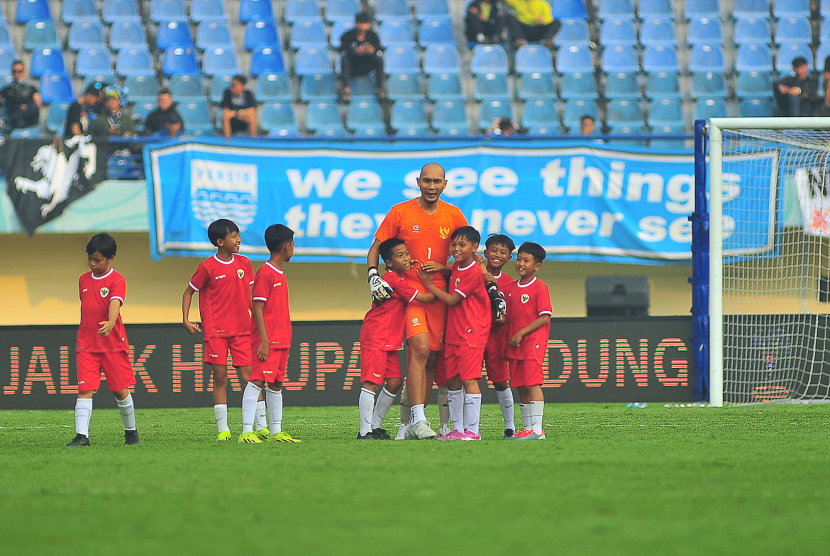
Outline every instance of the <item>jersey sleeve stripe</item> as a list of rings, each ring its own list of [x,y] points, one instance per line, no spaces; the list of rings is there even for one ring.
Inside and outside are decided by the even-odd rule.
[[[458,289],[456,289],[453,291],[459,294],[466,299],[467,297],[467,295],[465,293]]]
[[[199,290],[192,282],[188,282],[189,285],[194,291],[198,292]]]
[[[109,299],[114,300],[119,300],[123,306],[124,303],[124,299],[122,297],[118,296],[113,296]]]
[[[256,301],[261,301],[266,302],[267,300],[267,298],[263,297],[253,297],[253,300]]]
[[[539,316],[548,315],[548,316],[552,316],[552,312],[550,311],[545,310],[539,312]]]
[[[413,294],[408,301],[408,303],[410,303],[415,300],[419,292],[416,290]]]

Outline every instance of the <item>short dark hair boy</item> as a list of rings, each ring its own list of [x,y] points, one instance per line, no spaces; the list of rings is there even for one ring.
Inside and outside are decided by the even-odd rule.
[[[536,263],[541,263],[545,260],[546,256],[546,252],[544,248],[540,245],[536,243],[530,242],[524,242],[519,248],[517,253],[526,253],[530,255],[534,258]]]
[[[109,259],[116,256],[117,249],[117,245],[113,237],[104,231],[93,236],[86,245],[86,251],[88,255],[92,255],[97,252],[101,253],[105,258]]]
[[[399,245],[405,244],[404,240],[396,237],[383,241],[379,246],[379,254],[382,260],[386,263],[392,259],[392,253],[395,247]]]
[[[294,231],[282,224],[273,224],[266,229],[264,236],[266,245],[270,253],[277,253],[281,251],[284,245],[292,241],[294,237]]]
[[[459,238],[463,238],[471,242],[471,243],[480,244],[481,236],[479,232],[474,227],[470,226],[463,226],[453,231],[451,238],[454,239]]]
[[[232,221],[228,219],[218,219],[210,224],[208,227],[208,238],[213,245],[218,247],[218,240],[224,239],[229,233],[239,233],[240,231],[237,225]]]

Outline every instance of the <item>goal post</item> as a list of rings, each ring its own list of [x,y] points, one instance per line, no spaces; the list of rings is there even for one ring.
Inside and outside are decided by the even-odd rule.
[[[696,149],[696,174],[708,175],[709,271],[709,400],[711,405],[830,400],[830,248],[830,118],[711,118],[707,127],[696,127],[696,142],[705,145],[699,134],[708,135],[708,173],[705,164],[705,149]]]

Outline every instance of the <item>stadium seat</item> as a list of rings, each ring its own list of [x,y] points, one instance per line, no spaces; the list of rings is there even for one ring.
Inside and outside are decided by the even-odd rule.
[[[744,44],[767,44],[771,42],[769,21],[763,18],[749,18],[736,21],[734,30],[735,34],[735,43],[739,45]]]
[[[251,51],[260,47],[269,47],[275,49],[281,48],[278,33],[275,24],[271,21],[265,21],[257,20],[248,22],[245,27],[244,40],[245,49]]]
[[[323,49],[300,49],[297,53],[295,59],[295,66],[294,70],[295,74],[300,76],[332,73],[332,69],[331,60],[327,50]],[[282,63],[282,56],[281,52],[270,49],[266,50],[270,50],[268,58],[273,58],[278,57]],[[259,71],[259,73],[280,73],[285,69],[273,71]],[[252,56],[252,73],[253,71],[253,54]]]
[[[825,64],[826,59],[830,54],[830,43],[821,43],[816,52],[816,59],[818,63],[818,69],[823,71]]]
[[[262,74],[285,73],[285,64],[282,50],[270,47],[257,47],[252,51],[250,61],[250,74],[256,77]],[[300,49],[297,54],[295,70],[299,76],[311,73],[322,73],[331,72],[330,61],[326,50],[310,49]],[[316,64],[320,64],[319,68]]]
[[[726,80],[723,72],[711,71],[696,73],[692,74],[691,94],[693,98],[726,98],[728,95]],[[770,95],[771,89],[768,89],[767,94]]]
[[[64,23],[69,24],[80,22],[99,21],[95,0],[63,0],[61,7],[61,18]]]
[[[660,136],[683,135],[685,132],[682,125],[665,125],[652,129],[652,138],[649,145],[654,148],[669,149],[685,149],[685,139],[677,138],[668,138]]]
[[[85,76],[80,91],[86,90],[88,86],[96,83],[103,87],[109,87],[117,84],[118,81],[114,73],[110,69],[110,73],[96,73]]]
[[[446,74],[450,73],[457,74],[461,73],[460,57],[458,51],[454,45],[437,44],[428,46],[424,53],[423,66],[424,64],[424,72],[429,75],[438,74]],[[387,61],[386,72],[393,73],[389,66],[393,63],[387,56]],[[415,64],[417,68],[417,54],[415,54]],[[399,63],[408,63],[406,58]],[[413,49],[408,50],[414,53]]]
[[[427,120],[425,108],[422,101],[401,100],[394,103],[391,114],[390,126],[402,136],[411,136],[426,135],[429,130],[429,124]]]
[[[608,103],[606,120],[608,125],[613,127],[624,126],[642,126],[644,121],[642,110],[638,101],[634,100],[621,99],[619,100],[612,100]]]
[[[479,129],[484,130],[488,129],[495,121],[501,118],[510,118],[512,122],[516,120],[513,115],[510,101],[491,100],[481,102],[479,113],[478,124]]]
[[[818,43],[825,43],[830,42],[830,17],[827,17],[822,20],[820,27],[818,39]],[[819,61],[819,65],[822,63]],[[827,13],[830,14],[830,12]]]
[[[617,136],[616,138],[608,140],[611,143],[628,146],[646,146],[646,140],[644,136],[644,131],[642,125],[611,125],[609,122],[609,128],[608,135]],[[624,137],[632,137],[632,139],[628,139]]]
[[[16,21],[20,24],[25,24],[31,21],[51,21],[52,19],[48,0],[18,0],[16,10]]]
[[[318,130],[336,128],[343,128],[343,124],[341,118],[339,109],[337,103],[327,103],[313,103],[308,105],[306,112],[306,128],[310,130]]]
[[[70,49],[77,51],[84,48],[101,48],[106,47],[104,29],[100,21],[75,21],[70,27],[67,44]]]
[[[337,98],[337,86],[333,74],[330,73],[326,74],[316,74],[303,76],[300,82],[300,99],[304,102],[336,102]]]
[[[553,63],[549,48],[537,45],[522,45],[515,53],[515,72],[520,74],[537,72],[542,73],[553,73]]]
[[[467,130],[469,129],[465,105],[463,101],[443,101],[435,103],[432,116],[432,127],[437,130],[439,134],[453,134],[451,130]]]
[[[331,27],[330,32],[330,39],[331,49],[339,50],[341,46],[341,36],[347,31],[354,28],[354,21],[337,20]]]
[[[536,73],[525,74],[521,75],[517,92],[517,96],[523,100],[548,99],[555,97],[555,88],[552,74],[546,74],[535,72]],[[596,85],[594,82],[594,91],[591,98],[596,98]],[[563,83],[566,77],[578,74],[568,74],[563,77]]]
[[[132,75],[125,78],[123,89],[131,103],[140,102],[153,102],[156,98],[160,89],[160,85],[155,75]],[[171,77],[171,93],[173,79]],[[173,95],[175,100],[179,95]],[[200,97],[204,97],[203,90]]]
[[[146,118],[151,112],[155,110],[157,106],[155,101],[149,101],[145,102],[139,102],[132,106],[132,117],[137,129],[139,132],[143,131]]]
[[[586,6],[584,0],[553,0],[549,3],[552,5],[552,14],[555,19],[560,20],[576,19],[587,20],[588,16]]]
[[[182,23],[187,23],[188,19],[185,8],[184,0],[151,0],[149,17],[151,21],[160,24],[174,21]]]
[[[62,73],[66,71],[64,59],[60,50],[55,48],[45,48],[33,50],[29,71],[33,77],[40,77],[46,73]]]
[[[436,74],[429,76],[427,88],[427,97],[432,100],[438,101],[445,100],[463,100],[463,93],[461,83],[458,74],[444,74]]]
[[[228,20],[228,15],[224,0],[192,0],[190,8],[190,19],[194,22],[198,24],[205,22],[219,22],[226,23]]]
[[[722,73],[726,71],[724,54],[723,50],[719,45],[697,45],[692,48],[689,60],[689,70],[694,73],[707,72],[718,72]]]
[[[116,52],[124,48],[144,47],[148,45],[146,33],[144,26],[140,20],[121,20],[112,24],[110,28],[110,48]]]
[[[565,47],[559,48],[556,55],[555,69],[559,74],[574,73],[580,73],[584,72],[589,68],[593,69],[593,62],[590,49],[584,45],[572,45]]]
[[[65,102],[52,102],[49,106],[47,113],[45,126],[48,132],[53,133],[62,133],[65,126],[65,119],[68,108],[71,103],[69,100]]]
[[[766,18],[770,17],[769,0],[734,0],[733,10],[733,14],[736,19],[761,18]]]
[[[0,75],[10,75],[11,68],[13,61],[19,59],[18,55],[14,48],[15,47],[9,47],[5,48],[0,48]]]
[[[559,121],[558,112],[555,105],[549,100],[536,99],[524,103],[521,121],[521,126],[527,129],[531,134],[541,129],[546,131],[551,130],[558,130],[559,126]]]
[[[647,75],[645,96],[649,98],[675,98],[680,99],[682,96],[678,72],[658,72]]]
[[[205,50],[213,48],[232,48],[234,47],[230,30],[228,24],[218,21],[203,21],[197,27],[195,43],[200,50]]]
[[[635,15],[634,8],[632,0],[604,0],[598,3],[598,8],[597,15],[600,20],[619,19],[634,19]]]
[[[690,21],[687,27],[687,40],[690,46],[704,44],[719,45],[723,45],[723,28],[719,19],[715,18],[703,18]]]
[[[351,90],[350,95],[352,101],[371,100],[376,100],[376,79],[371,75],[363,75],[365,76],[351,77],[349,84]]]
[[[447,0],[416,0],[415,5],[415,18],[420,21],[431,19],[443,19],[449,22],[450,16],[449,6]]]
[[[596,79],[593,72],[583,73],[573,73],[563,74],[561,81],[561,97],[566,100],[575,99],[596,99],[598,95]]]
[[[389,100],[422,100],[424,97],[420,76],[416,75],[403,74],[401,75],[391,75],[387,83],[387,92]]]
[[[507,76],[503,74],[489,73],[475,76],[473,96],[477,100],[484,100],[497,99],[509,102],[509,86],[507,80]]]
[[[11,31],[5,21],[0,20],[0,48],[4,49],[13,48],[14,46],[12,39]]]
[[[40,126],[31,126],[33,127],[20,128],[16,128],[11,131],[10,136],[12,138],[17,138],[38,139],[43,137],[43,135],[39,127]]]
[[[133,21],[140,20],[140,18],[136,2],[135,0],[104,0],[102,7],[102,18],[107,24],[112,24],[118,21],[130,20]]]
[[[810,69],[815,69],[815,65],[813,61],[813,55],[810,47],[806,44],[783,44],[778,50],[776,57],[775,68],[778,72],[786,74],[792,72],[792,61],[798,57],[803,57],[807,62]]]
[[[313,133],[314,138],[328,139],[336,139],[351,136],[346,129],[340,123],[339,127],[334,127],[321,129]]]
[[[476,45],[473,49],[470,64],[470,70],[473,75],[488,73],[499,73],[506,74],[508,70],[507,54],[501,45]]]
[[[388,20],[381,23],[378,34],[381,43],[384,47],[395,46],[415,46],[416,42],[414,29],[409,21],[405,20]]]
[[[691,20],[705,18],[716,19],[720,19],[720,9],[719,0],[697,0],[685,3],[685,15],[687,20]]]
[[[418,33],[418,42],[421,48],[426,48],[432,44],[436,44],[455,45],[454,31],[450,22],[446,20],[424,20],[420,25]]]
[[[589,115],[599,122],[599,113],[596,102],[592,100],[571,100],[566,102],[563,115],[563,123],[565,127],[570,128],[579,127],[582,116]]]
[[[328,46],[325,27],[321,19],[306,19],[296,21],[291,25],[290,47],[296,50],[300,48],[309,48],[326,49]]]
[[[637,44],[637,32],[632,19],[610,19],[605,21],[601,24],[600,31],[600,42],[604,47],[619,46],[632,46]]]
[[[272,4],[270,0],[240,0],[239,9],[239,21],[246,24],[251,21],[261,20],[264,21],[275,21]]]
[[[656,99],[652,102],[647,120],[649,127],[654,128],[662,126],[684,126],[684,117],[681,103],[679,99],[665,98],[661,99]]]
[[[162,62],[162,71],[165,75],[169,76],[177,74],[199,75],[201,72],[194,47],[173,47],[164,51]]]
[[[670,46],[677,46],[676,32],[674,22],[670,20],[656,19],[649,19],[642,23],[640,31],[640,43],[645,46],[661,45]]]
[[[215,75],[210,81],[208,89],[208,98],[210,102],[218,104],[222,101],[224,95],[224,91],[230,87],[233,75]]]
[[[631,100],[640,98],[641,94],[640,87],[636,74],[632,73],[612,73],[607,75],[605,83],[605,97],[609,99],[627,99]]]
[[[659,45],[657,46],[649,46],[644,49],[642,67],[646,73],[669,71],[679,71],[680,69],[676,47]]]
[[[419,60],[418,54],[413,47],[395,47],[384,50],[384,68],[387,73],[392,74],[415,74],[420,73]],[[431,49],[427,49],[425,56],[425,63]],[[446,73],[453,68],[446,68],[440,73]],[[457,68],[457,72],[460,72],[460,62]],[[434,48],[439,48],[446,49],[446,47],[440,46]]]
[[[728,108],[725,99],[698,99],[695,104],[693,118],[695,120],[702,119],[707,120],[714,117],[729,117]]]
[[[380,105],[374,100],[364,100],[357,102],[351,102],[347,110],[346,117],[346,127],[355,131],[376,130],[386,127],[385,126]]]
[[[665,20],[672,20],[674,17],[671,0],[638,0],[637,11],[638,17],[642,20],[656,19]]]
[[[24,27],[23,40],[23,48],[27,51],[32,51],[38,49],[54,49],[59,50],[60,46],[58,40],[57,32],[54,24],[51,20],[43,21],[30,20]]]
[[[738,46],[735,61],[735,68],[737,72],[748,71],[773,71],[772,56],[769,47],[764,44],[743,44]]]
[[[152,57],[149,50],[145,47],[121,49],[116,58],[116,65],[115,63],[116,74],[120,76],[137,75],[155,75],[155,69]]]
[[[786,18],[781,20],[777,23],[775,33],[774,42],[778,44],[793,44],[810,43],[812,31],[810,21],[805,18]]]
[[[554,44],[559,47],[567,46],[571,45],[588,46],[590,42],[590,35],[587,23],[584,19],[569,19],[561,22],[562,26],[558,32],[554,37]]]
[[[745,117],[774,117],[774,105],[772,100],[768,99],[762,99],[754,98],[752,99],[745,99],[740,102],[739,106],[738,117],[744,118]]]
[[[768,72],[748,71],[750,72],[742,72],[738,73],[736,87],[736,95],[740,98],[744,99],[751,98],[769,98],[773,87],[773,80],[771,74]]]
[[[254,93],[255,98],[260,102],[270,102],[289,103],[293,100],[293,96],[291,82],[286,73],[276,73],[274,74],[264,74],[260,75],[256,82]],[[331,79],[331,75],[322,75],[327,78]],[[310,79],[308,77],[303,79]]]
[[[618,46],[609,47],[605,49],[602,56],[601,67],[604,72],[609,73],[637,73],[640,69],[637,54],[633,46],[628,46],[616,45]]]
[[[292,24],[298,22],[312,19],[319,20],[321,16],[319,7],[316,0],[286,0],[284,10],[284,19],[287,23]]]
[[[55,102],[73,101],[75,97],[73,93],[71,79],[67,73],[47,73],[42,76],[40,80],[39,90],[43,104],[48,104]]]
[[[202,72],[208,76],[230,74],[239,74],[241,71],[238,59],[234,50],[221,48],[210,49],[205,51],[202,61]],[[258,71],[257,75],[262,72]]]
[[[794,17],[797,18],[809,18],[811,14],[810,0],[773,0],[773,14],[777,19]],[[830,14],[822,11],[822,15],[825,17]]]
[[[263,104],[259,116],[259,120],[260,126],[271,134],[271,132],[283,130],[288,131],[297,131],[297,126],[294,112],[290,102],[286,103],[271,102]],[[276,135],[284,135],[281,132]]]
[[[360,5],[358,0],[327,0],[325,7],[325,19],[330,22],[343,21],[353,22],[355,16],[360,10]]]
[[[189,26],[187,24],[175,21],[161,23],[157,29],[156,38],[156,47],[159,51],[163,51],[175,46],[182,47],[190,47],[194,44]]]
[[[199,135],[212,134],[214,130],[207,104],[203,102],[178,103],[177,109],[184,123],[185,128],[189,134]]]
[[[375,4],[375,18],[379,21],[385,21],[391,19],[409,19],[410,15],[409,6],[406,0],[378,0]]]

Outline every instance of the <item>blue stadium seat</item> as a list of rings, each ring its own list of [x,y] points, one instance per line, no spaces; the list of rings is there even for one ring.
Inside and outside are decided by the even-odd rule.
[[[580,72],[576,73],[570,73],[562,75],[561,86],[561,97],[566,100],[577,99],[595,99],[598,97],[596,80],[593,72],[583,73]]]
[[[555,97],[555,88],[552,74],[545,74],[536,72],[536,73],[525,74],[521,75],[517,92],[517,96],[523,100],[548,99]],[[592,99],[596,97],[596,85],[594,81],[594,90]],[[567,74],[565,77],[574,75],[578,74]],[[563,83],[565,78],[563,77]]]
[[[432,100],[438,101],[443,100],[463,100],[463,93],[459,75],[454,73],[450,74],[444,73],[442,74],[434,74],[429,77],[427,89],[427,97]]]
[[[346,129],[340,123],[339,127],[333,127],[329,128],[321,129],[313,133],[313,137],[324,139],[337,139],[351,136]]]
[[[296,22],[312,19],[321,19],[320,10],[316,0],[287,0],[285,4],[284,13],[284,19],[287,23],[292,24]]]
[[[239,62],[234,49],[219,48],[211,49],[205,51],[202,61],[202,73],[211,76],[216,75],[233,74],[233,75],[241,73]],[[260,70],[256,75],[262,73]]]
[[[488,73],[475,76],[473,96],[477,100],[485,100],[496,99],[509,102],[509,87],[506,74]]]
[[[80,90],[83,91],[90,85],[97,84],[104,88],[117,85],[118,81],[114,73],[110,69],[110,73],[96,73],[85,76]]]
[[[449,7],[447,0],[416,0],[415,5],[415,18],[420,21],[431,19],[442,19],[448,21],[451,19]]]
[[[715,71],[708,71],[706,72],[694,73],[692,77],[691,92],[693,98],[726,98],[728,94],[726,81],[724,73]],[[768,96],[771,90],[770,88],[767,92]]]
[[[232,75],[215,75],[210,81],[208,89],[208,98],[210,102],[218,104],[222,101],[225,90],[229,88],[232,81]]]
[[[20,24],[25,24],[30,21],[50,21],[53,19],[50,12],[48,0],[18,0],[16,10],[16,21]]]
[[[410,21],[404,20],[388,20],[381,23],[378,33],[381,44],[385,47],[394,46],[415,46],[416,42],[414,29]]]
[[[585,72],[589,68],[593,69],[593,62],[590,49],[586,46],[582,45],[573,45],[565,47],[559,48],[556,55],[555,69],[560,74]]]
[[[642,126],[644,121],[642,110],[638,101],[634,100],[620,99],[622,100],[612,100],[608,103],[607,110],[607,124],[612,127],[623,126]]]
[[[185,103],[179,103],[177,110],[182,118],[185,128],[189,134],[200,135],[206,135],[213,134],[214,128],[211,121],[210,112],[207,104],[203,102],[189,102]]]
[[[465,105],[463,101],[443,101],[435,103],[432,116],[432,127],[437,130],[439,134],[458,134],[457,131],[462,130],[468,131],[468,125],[466,109]]]
[[[687,40],[689,45],[710,44],[723,45],[723,28],[719,19],[715,18],[701,18],[690,21],[687,28]]]
[[[749,98],[769,98],[773,87],[773,80],[770,72],[747,71],[749,72],[739,72],[737,77],[736,88],[736,95],[740,98],[744,99]]]
[[[602,70],[607,73],[637,73],[640,69],[637,54],[633,46],[628,46],[616,45],[618,46],[609,47],[604,50],[601,63]]]
[[[436,20],[424,20],[420,25],[418,35],[418,42],[421,48],[426,48],[432,44],[436,44],[455,45],[455,40],[453,28],[449,21],[440,19]]]
[[[737,72],[748,71],[773,71],[772,56],[769,47],[764,44],[743,44],[738,46],[735,61],[735,68]]]
[[[542,73],[553,73],[553,63],[549,48],[537,45],[523,45],[515,52],[515,72],[520,74],[537,72]]]
[[[554,43],[559,47],[574,45],[587,46],[590,42],[590,35],[587,23],[584,19],[569,19],[561,22],[562,26],[558,32],[554,37]]]
[[[390,126],[402,136],[413,136],[426,135],[429,130],[429,126],[424,105],[422,101],[401,100],[394,103],[391,114]]]
[[[377,0],[375,7],[375,18],[380,22],[391,19],[409,19],[410,15],[409,6],[406,0]]]
[[[255,98],[260,102],[270,102],[289,103],[293,100],[293,96],[291,82],[287,74],[281,73],[263,74],[259,76],[256,82],[254,93]],[[331,75],[325,75],[322,77],[331,79]],[[309,79],[308,77],[303,79]]]
[[[68,109],[71,102],[54,102],[49,105],[46,120],[46,128],[49,133],[62,133],[65,126],[65,120]]]
[[[611,125],[609,122],[609,128],[608,135],[619,136],[618,138],[608,140],[608,142],[621,145],[630,146],[646,146],[646,139],[643,137],[644,131],[642,126],[632,125]],[[628,136],[637,137],[630,139],[624,139],[621,137],[626,137]]]
[[[772,100],[768,99],[762,99],[754,98],[752,99],[745,99],[740,102],[739,106],[738,117],[774,117],[774,105]]]
[[[192,0],[190,8],[190,19],[194,22],[198,24],[205,22],[228,22],[228,14],[224,0]]]
[[[788,44],[811,43],[812,31],[810,21],[805,18],[785,18],[778,21],[775,33],[774,42],[778,44]]]
[[[62,73],[66,71],[64,59],[60,50],[55,48],[44,48],[33,51],[29,69],[30,73],[33,77],[40,77],[46,73]]]
[[[0,48],[0,75],[10,75],[11,68],[13,61],[19,59],[18,55],[13,46],[12,47]]]
[[[816,52],[816,60],[818,63],[818,69],[823,71],[825,62],[827,57],[830,56],[830,43],[821,43],[818,48]]]
[[[376,130],[381,128],[385,128],[381,108],[377,101],[368,99],[357,102],[351,102],[347,110],[346,117],[346,127],[356,131],[361,131],[369,129]]]
[[[566,128],[578,128],[582,117],[586,115],[590,115],[597,121],[599,121],[599,113],[596,102],[592,100],[571,100],[566,102],[563,115],[563,123]]]
[[[645,96],[649,98],[675,98],[679,99],[682,98],[679,76],[677,72],[656,72],[651,73],[647,76]]]
[[[769,22],[763,18],[749,18],[736,21],[734,30],[735,34],[735,43],[739,45],[742,44],[769,44],[771,39]]]
[[[428,46],[424,53],[424,72],[429,75],[450,73],[461,74],[460,56],[455,46],[440,44]],[[389,57],[389,50],[385,52],[386,58],[386,71],[389,73],[417,73],[417,71],[402,71],[389,69],[393,64],[393,59]],[[411,63],[405,56],[403,59],[395,63],[403,65],[402,70],[411,67]],[[413,49],[406,49],[415,55],[414,64],[417,69],[417,55]],[[399,49],[391,49],[396,52]]]
[[[690,20],[704,18],[720,18],[720,9],[719,0],[696,0],[694,1],[685,3],[685,13],[686,19]]]
[[[303,77],[300,82],[300,99],[304,102],[337,102],[337,87],[333,73],[329,73],[327,74],[321,74],[307,75]]]
[[[773,0],[773,14],[777,19],[793,17],[800,18],[809,18],[811,15],[811,9],[809,0]],[[821,13],[826,17],[828,15],[825,11]]]
[[[259,20],[266,21],[275,21],[272,4],[270,0],[240,0],[239,9],[239,21],[242,23]]]
[[[341,36],[347,31],[354,28],[354,21],[337,20],[331,27],[330,32],[330,39],[331,49],[339,50],[341,46]]]
[[[656,99],[652,102],[648,118],[648,123],[649,127],[654,128],[662,126],[684,126],[684,117],[681,103],[679,99],[667,98]]]
[[[266,47],[257,47],[252,51],[250,61],[250,74],[256,77],[262,74],[279,73],[285,73],[285,64],[282,50],[278,48]],[[302,49],[297,52],[295,71],[298,75],[305,75],[309,73],[321,73],[332,72],[328,54],[325,50],[311,49]],[[319,69],[315,64],[322,64]]]
[[[504,118],[509,118],[515,122],[515,117],[513,116],[511,103],[509,101],[493,100],[488,100],[481,103],[479,112],[478,125],[479,129],[484,130],[488,129],[497,119]]]
[[[101,48],[106,46],[105,39],[104,28],[100,21],[78,21],[71,24],[67,43],[69,48],[76,51],[85,48]]]
[[[597,14],[600,20],[619,19],[634,19],[635,15],[634,8],[632,0],[605,0],[599,2]]]
[[[155,69],[152,56],[146,47],[139,47],[120,50],[116,58],[116,65],[115,63],[116,74],[120,76],[137,75],[155,75]]]
[[[159,51],[163,51],[175,46],[184,47],[190,47],[194,44],[189,26],[185,23],[174,21],[161,23],[157,29],[156,38],[156,47]]]
[[[111,24],[119,21],[130,20],[134,21],[140,19],[137,5],[135,0],[104,0],[102,7],[102,18],[106,23]]]
[[[387,90],[388,98],[393,101],[400,100],[422,100],[424,97],[421,80],[419,75],[401,74],[403,75],[391,75],[387,83]]]
[[[198,48],[203,51],[212,48],[233,48],[233,43],[230,29],[227,23],[216,21],[203,21],[197,27],[195,43]]]
[[[157,79],[154,75],[144,76],[140,75],[134,76],[126,76],[123,88],[128,98],[129,102],[133,103],[140,102],[153,102],[156,98],[160,89],[160,85]],[[201,96],[204,97],[203,91]]]
[[[470,70],[473,75],[484,73],[502,73],[506,74],[508,71],[508,64],[506,52],[501,45],[477,45],[473,48],[472,57],[470,64]]]
[[[552,8],[552,14],[555,19],[560,20],[577,19],[588,20],[588,15],[584,0],[552,0],[551,2]]]
[[[156,109],[157,106],[155,101],[149,101],[145,102],[137,102],[132,108],[132,117],[137,129],[139,132],[143,131],[146,119],[149,114]]]
[[[699,99],[695,102],[693,117],[694,120],[702,119],[707,120],[715,117],[724,118],[729,116],[728,109],[725,99]]]
[[[610,19],[605,21],[601,24],[600,31],[600,42],[604,47],[619,46],[632,46],[637,44],[637,33],[632,19]]]
[[[669,149],[685,149],[685,140],[681,139],[660,137],[662,136],[679,135],[683,135],[685,132],[682,125],[665,125],[652,129],[652,138],[649,145],[654,148]]]
[[[188,19],[183,0],[151,0],[150,9],[150,20],[158,24],[174,21],[182,23],[186,23]]]
[[[733,10],[733,14],[736,19],[759,18],[766,18],[770,17],[769,0],[734,0]]]
[[[376,79],[371,75],[363,75],[365,76],[351,77],[349,84],[351,90],[350,95],[352,101],[372,100],[376,100]]]
[[[337,103],[329,102],[331,103],[313,103],[308,105],[306,113],[306,128],[310,130],[319,130],[335,128],[343,128],[343,124]]]
[[[524,103],[521,121],[521,126],[528,129],[528,133],[537,133],[541,130],[550,133],[558,131],[559,125],[559,121],[558,112],[555,105],[549,100],[544,100],[538,99],[536,100],[528,101]]]
[[[645,46],[660,45],[673,46],[677,46],[676,32],[674,22],[670,20],[656,19],[650,19],[642,22],[640,33],[640,43]]]
[[[162,62],[162,71],[165,75],[169,76],[177,74],[199,75],[201,72],[194,47],[173,47],[164,51]]]
[[[330,22],[345,21],[353,22],[355,16],[360,10],[359,0],[327,0],[325,8],[325,19]]]
[[[12,39],[11,32],[8,26],[5,21],[0,21],[0,48],[6,49],[9,48],[13,48],[14,45]]]
[[[321,19],[302,19],[294,22],[291,27],[290,47],[294,49],[305,48],[311,48],[324,49],[328,47],[328,43],[325,26]]]
[[[830,14],[830,0],[820,0],[819,5],[819,10],[821,15],[826,17],[826,14]]]
[[[139,20],[121,20],[112,24],[110,28],[110,48],[115,51],[121,50],[123,48],[130,48],[147,46],[147,38],[145,29],[143,23]]]
[[[256,20],[248,22],[245,27],[244,40],[245,49],[251,51],[259,47],[269,47],[277,49],[280,48],[280,42],[276,26],[273,21]]]
[[[826,17],[821,22],[818,40],[819,43],[825,43],[830,42],[830,17]],[[821,62],[819,59],[819,66]],[[830,11],[827,12],[830,14]]]
[[[20,128],[16,128],[11,131],[10,136],[12,138],[16,138],[39,139],[43,137],[43,135],[39,127],[40,126],[31,126],[33,127]]]
[[[83,21],[99,21],[95,0],[63,0],[61,7],[61,18],[64,23],[70,24]]]
[[[697,45],[692,48],[689,60],[689,70],[694,73],[699,72],[718,72],[722,73],[726,71],[724,54],[723,50],[719,45]]]
[[[644,49],[642,66],[644,71],[648,73],[666,71],[679,71],[680,69],[676,47],[657,45],[659,46],[649,46]]]
[[[23,46],[24,50],[29,51],[46,48],[59,50],[60,46],[58,40],[57,32],[54,24],[51,20],[43,21],[29,20],[24,27],[23,40]]]
[[[71,102],[75,98],[73,93],[71,79],[67,73],[47,73],[42,76],[40,81],[39,90],[43,104],[49,104],[53,102]]]
[[[810,48],[807,44],[785,44],[780,46],[776,55],[775,67],[777,71],[785,74],[792,71],[792,61],[798,57],[802,57],[806,59],[808,64],[811,69],[815,69],[812,52]]]
[[[296,75],[303,76],[308,75],[332,73],[332,69],[331,60],[327,50],[323,49],[299,49],[296,55],[294,71]],[[271,49],[267,50],[271,50],[270,57],[278,57],[282,62],[282,52]],[[282,71],[261,71],[258,73],[279,73]],[[253,70],[253,54],[252,56],[252,72]]]
[[[170,78],[168,87],[172,96],[176,101],[180,102],[205,101],[205,92],[201,76],[191,75],[174,75]]]
[[[609,99],[638,99],[641,95],[640,86],[636,74],[632,73],[611,73],[607,75],[605,83],[605,97]]]
[[[293,109],[290,102],[286,103],[271,102],[263,104],[262,108],[259,114],[259,122],[261,127],[269,132],[269,136],[285,136],[285,131],[297,131],[297,126]]]
[[[654,19],[667,20],[672,20],[674,16],[671,0],[639,0],[637,8],[638,17],[642,20]]]

